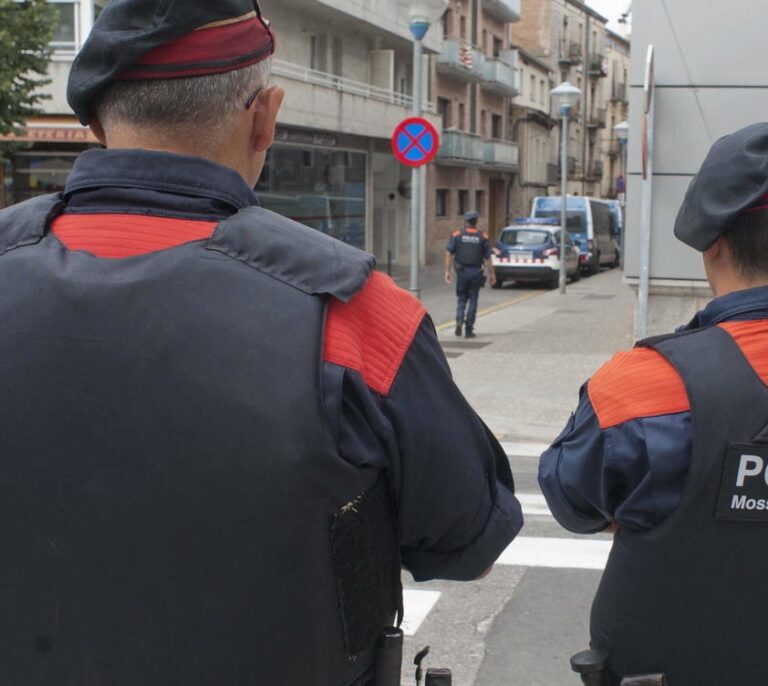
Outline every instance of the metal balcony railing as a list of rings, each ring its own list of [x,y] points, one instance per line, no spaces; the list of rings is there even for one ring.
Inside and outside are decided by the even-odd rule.
[[[436,163],[448,166],[481,166],[484,161],[484,150],[482,138],[477,135],[455,130],[447,130],[443,132],[439,153],[436,158]]]
[[[486,167],[498,170],[506,170],[513,171],[517,169],[519,158],[518,147],[516,143],[498,140],[488,140],[484,142],[484,162]]]
[[[485,12],[499,20],[506,22],[518,22],[521,17],[521,0],[482,0],[482,5]]]
[[[559,62],[565,64],[577,64],[581,62],[583,53],[581,43],[574,41],[560,40],[560,51]]]
[[[594,52],[590,54],[589,65],[589,74],[594,77],[601,78],[607,76],[608,69],[607,68],[607,60],[604,54],[600,52]]]
[[[606,108],[596,108],[592,110],[592,111],[588,119],[588,126],[591,128],[605,128],[607,119],[607,112]]]
[[[345,93],[400,106],[409,109],[413,107],[413,98],[409,95],[381,88],[365,83],[356,81],[281,60],[273,60],[273,73],[278,76]],[[424,103],[424,110],[430,113],[436,113],[436,105],[432,103]]]
[[[611,102],[628,102],[626,83],[622,82],[614,82],[611,87]]]
[[[482,81],[484,77],[485,56],[471,44],[448,37],[443,43],[443,49],[436,59],[436,67],[439,72],[467,81],[478,82]]]
[[[520,80],[521,78],[519,69],[501,60],[495,59],[486,59],[484,66],[484,80],[481,85],[483,89],[501,96],[516,97],[520,91]]]

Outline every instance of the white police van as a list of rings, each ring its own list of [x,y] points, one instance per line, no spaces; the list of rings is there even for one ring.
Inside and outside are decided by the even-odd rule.
[[[589,274],[597,274],[601,266],[610,267],[619,266],[619,251],[612,234],[612,218],[610,209],[605,202],[597,199],[579,196],[568,196],[566,206],[566,218],[569,235],[580,249],[581,269]],[[531,217],[560,220],[562,203],[560,196],[534,198]]]

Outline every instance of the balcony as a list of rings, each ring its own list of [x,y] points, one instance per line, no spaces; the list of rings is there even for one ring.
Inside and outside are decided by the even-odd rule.
[[[436,68],[439,73],[470,82],[481,82],[484,78],[484,70],[485,56],[468,43],[449,38],[444,41],[442,53],[436,57]]]
[[[392,132],[399,122],[410,115],[412,108],[412,98],[397,92],[377,87],[370,84],[340,77],[281,60],[274,60],[273,65],[274,81],[288,90],[291,94],[284,104],[280,119],[283,125],[346,133],[377,138],[390,138]],[[436,123],[434,103],[425,104],[426,116]]]
[[[604,108],[594,108],[592,111],[588,119],[588,127],[594,129],[605,128],[607,119],[607,110]]]
[[[487,14],[503,22],[516,22],[520,21],[521,15],[521,0],[482,0],[483,8]]]
[[[602,160],[596,160],[591,163],[588,169],[587,174],[587,178],[594,180],[601,180],[603,175],[603,164]]]
[[[626,83],[620,82],[613,82],[611,89],[611,102],[617,102],[626,103],[628,100]]]
[[[570,41],[560,40],[560,52],[559,61],[561,65],[575,65],[581,63],[583,53],[581,43],[574,41]]]
[[[621,144],[616,140],[611,140],[608,145],[606,152],[609,158],[618,158],[621,154]]]
[[[484,65],[484,80],[481,85],[483,89],[489,92],[500,96],[511,97],[516,97],[520,92],[520,70],[516,67],[501,60],[497,59],[486,59]]]
[[[556,180],[560,180],[560,160],[559,156],[554,156],[550,158],[550,162],[548,166],[550,173],[554,173]],[[576,157],[574,156],[567,156],[567,169],[569,178],[577,176],[578,167]]]
[[[436,158],[436,163],[445,166],[481,166],[484,161],[484,150],[482,138],[477,135],[455,130],[447,130],[443,132],[440,149]]]
[[[589,66],[589,75],[595,78],[602,78],[607,76],[608,72],[608,61],[603,53],[595,52],[590,55]]]
[[[497,140],[484,141],[484,166],[487,168],[502,171],[516,171],[518,167],[518,148],[517,144],[505,141]]]

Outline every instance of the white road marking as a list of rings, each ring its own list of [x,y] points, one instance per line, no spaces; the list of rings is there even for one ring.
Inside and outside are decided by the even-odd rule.
[[[539,493],[514,493],[521,504],[522,508],[523,514],[527,516],[545,516],[552,517],[552,514],[543,495]]]
[[[408,589],[404,589],[404,619],[401,627],[405,635],[411,636],[415,635],[421,625],[437,602],[441,595],[440,591]]]
[[[508,457],[539,457],[543,452],[549,448],[549,444],[539,443],[511,442],[503,442],[501,444]]]
[[[523,536],[516,538],[498,559],[497,564],[501,564],[515,566],[601,570],[605,568],[612,544],[611,540],[600,539],[536,538]]]

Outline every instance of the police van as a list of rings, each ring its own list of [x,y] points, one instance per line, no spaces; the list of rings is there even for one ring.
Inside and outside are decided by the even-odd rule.
[[[567,196],[566,213],[567,228],[570,236],[580,249],[581,269],[588,274],[597,274],[602,266],[608,267],[619,266],[619,251],[612,234],[612,220],[610,208],[605,202],[597,199],[579,196]],[[556,219],[560,223],[562,202],[560,196],[534,198],[531,217],[536,218]]]

